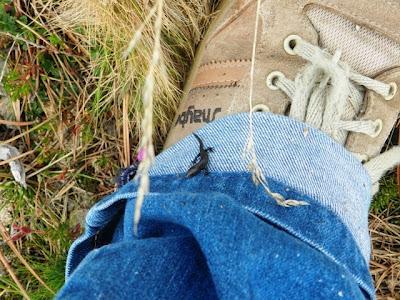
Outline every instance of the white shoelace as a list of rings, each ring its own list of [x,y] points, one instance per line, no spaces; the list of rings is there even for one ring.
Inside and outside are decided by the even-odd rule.
[[[354,72],[344,63],[340,61],[341,52],[337,51],[333,56],[320,48],[309,43],[297,36],[290,36],[285,42],[285,49],[289,54],[298,55],[309,62],[305,69],[297,75],[294,81],[287,78],[280,72],[272,72],[267,79],[267,85],[272,89],[281,89],[291,99],[291,107],[289,116],[295,119],[306,123],[327,133],[340,144],[344,145],[349,132],[363,133],[372,137],[376,137],[382,129],[382,120],[356,120],[361,110],[366,89],[372,90],[386,99],[393,97],[393,86],[370,78]],[[379,190],[379,181],[385,173],[400,163],[400,147],[395,147],[390,150],[368,161],[364,166],[371,177],[373,185],[373,195]],[[365,158],[363,154],[354,153],[360,160]]]

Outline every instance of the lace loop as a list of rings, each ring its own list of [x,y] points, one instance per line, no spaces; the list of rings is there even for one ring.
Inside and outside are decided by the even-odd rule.
[[[397,92],[397,85],[393,83],[388,84],[375,80],[351,70],[349,66],[340,60],[341,52],[337,50],[333,56],[326,51],[305,41],[298,36],[292,35],[285,39],[284,46],[285,51],[291,55],[297,55],[310,62],[296,77],[294,81],[287,78],[280,72],[272,72],[267,78],[267,86],[274,90],[280,89],[288,96],[291,102],[291,109],[288,116],[311,125],[325,132],[341,144],[345,144],[349,132],[355,132],[365,134],[373,138],[377,137],[383,129],[383,120],[356,120],[360,113],[364,99],[365,89],[371,90],[377,93],[387,100],[391,100]],[[377,191],[379,186],[378,182],[385,172],[400,163],[400,147],[395,147],[365,163],[364,166],[372,178],[373,186],[373,194]],[[354,153],[357,157],[363,160],[369,160],[363,153]]]
[[[340,143],[344,144],[347,138],[348,132],[356,132],[366,134],[372,137],[379,135],[382,124],[376,121],[366,120],[367,121],[354,120],[361,110],[363,99],[364,88],[372,90],[386,98],[391,96],[396,88],[391,84],[387,84],[370,78],[352,71],[347,65],[340,60],[341,54],[339,50],[333,55],[305,41],[298,36],[294,35],[288,37],[284,43],[285,50],[291,54],[298,55],[311,63],[292,81],[279,72],[272,72],[267,78],[267,86],[274,90],[279,89],[286,93],[292,103],[290,117],[310,124],[328,133]]]
[[[382,129],[383,125],[383,124],[382,120],[378,119],[374,121],[370,120],[364,121],[339,121],[334,124],[334,127],[340,130],[352,131],[353,132],[362,133],[368,135],[373,138],[378,136]]]
[[[343,62],[339,61],[340,57],[340,52],[337,51],[334,56],[318,47],[311,44],[298,37],[296,40],[296,45],[293,49],[293,52],[309,62],[314,63],[316,59],[318,64],[318,57],[316,56],[323,55],[332,58],[332,61],[343,69],[349,71],[349,79],[353,81],[353,82],[377,93],[385,98],[393,97],[397,90],[397,85],[394,83],[387,84],[370,78],[350,70],[349,66]]]

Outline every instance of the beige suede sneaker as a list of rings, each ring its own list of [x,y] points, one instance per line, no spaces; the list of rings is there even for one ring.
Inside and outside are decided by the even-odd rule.
[[[230,0],[222,2],[219,15],[211,25],[199,49],[184,91],[184,97],[165,146],[168,147],[197,129],[214,120],[235,113],[249,111],[250,72],[256,15],[260,16],[258,27],[255,62],[253,94],[253,110],[284,114],[323,130],[362,160],[367,161],[379,155],[400,114],[400,93],[396,93],[400,81],[400,1],[362,0],[357,1],[339,0],[324,1],[320,0],[261,0],[261,6],[257,13],[257,0]],[[384,157],[386,169],[398,162],[400,154],[396,152]],[[376,166],[379,170],[381,161],[375,161]]]

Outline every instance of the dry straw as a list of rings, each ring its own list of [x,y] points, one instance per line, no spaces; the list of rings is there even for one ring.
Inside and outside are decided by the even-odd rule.
[[[14,269],[2,284],[8,289],[0,293],[3,297],[14,293],[47,292],[46,285],[35,280],[25,262],[29,262],[43,281],[54,290],[58,288],[49,281],[47,270],[59,271],[50,264],[64,256],[71,238],[68,226],[75,226],[74,213],[90,207],[94,201],[114,190],[113,178],[119,168],[128,165],[140,147],[152,155],[144,155],[149,159],[161,146],[174,117],[184,80],[194,55],[195,46],[201,38],[214,6],[214,0],[163,0],[161,29],[157,38],[155,26],[158,8],[156,0],[36,0],[32,1],[14,1],[18,15],[26,17],[28,21],[18,23],[31,38],[19,34],[1,33],[14,42],[9,51],[8,69],[24,72],[28,66],[41,66],[32,70],[31,80],[36,83],[32,94],[26,95],[17,101],[20,109],[16,121],[0,120],[2,124],[18,126],[18,131],[6,130],[1,143],[17,145],[25,153],[20,158],[26,168],[28,181],[28,190],[23,193],[19,187],[12,184],[9,172],[2,172],[2,196],[10,205],[11,219],[4,225],[8,228],[12,222],[40,230],[44,234],[31,234],[18,241],[16,245],[25,261],[17,257],[10,264]],[[159,60],[155,60],[153,54],[155,42],[159,41]],[[38,105],[44,112],[35,111],[35,117],[31,116],[34,105]],[[3,252],[6,258],[11,250],[5,247]],[[150,65],[153,69],[152,81],[149,75]],[[8,279],[15,280],[16,284],[7,284]],[[34,264],[36,260],[44,261],[39,265]],[[148,174],[142,167],[140,174]],[[137,39],[129,43],[136,34]],[[25,122],[34,119],[38,122]],[[150,146],[154,141],[155,149]]]
[[[142,123],[143,134],[141,138],[140,150],[143,154],[143,159],[140,164],[137,171],[136,179],[141,180],[138,189],[134,217],[134,231],[137,236],[138,230],[138,226],[141,214],[141,210],[145,195],[149,190],[149,171],[154,159],[154,147],[152,139],[153,133],[153,95],[155,83],[155,70],[159,63],[161,55],[161,33],[163,14],[163,0],[157,0],[156,6],[156,19],[154,23],[155,38],[154,49],[148,73],[146,77],[143,95],[143,100],[145,111]],[[128,54],[130,53],[125,51],[125,55]],[[134,43],[130,43],[131,46]]]
[[[91,92],[88,101],[93,101],[93,111],[98,113],[97,128],[104,123],[103,111],[111,111],[116,119],[123,122],[117,123],[119,138],[123,141],[121,147],[121,160],[126,168],[130,163],[132,153],[139,151],[143,157],[138,169],[136,179],[140,181],[134,220],[136,233],[144,197],[149,189],[149,181],[148,172],[155,157],[155,149],[160,147],[173,119],[181,93],[180,88],[184,80],[183,75],[188,69],[188,63],[194,56],[194,46],[199,40],[215,1],[207,0],[176,1],[170,0],[144,1],[122,0],[118,1],[110,0],[67,0],[52,3],[55,13],[52,17],[53,25],[68,30],[76,31],[83,28],[86,34],[81,36],[81,44],[92,54],[89,80],[99,87]]]
[[[94,85],[98,87],[89,91],[90,96],[86,100],[90,105],[96,118],[96,128],[103,126],[110,117],[107,112],[117,120],[118,138],[124,139],[122,110],[123,102],[127,96],[128,105],[130,145],[138,145],[139,138],[143,133],[141,124],[145,111],[143,98],[148,73],[152,58],[157,35],[154,20],[157,10],[156,1],[133,0],[67,0],[59,1],[51,0],[46,2],[47,6],[53,7],[52,23],[53,27],[74,32],[80,37],[79,43],[90,55],[91,64],[89,69],[88,86]],[[208,22],[213,0],[190,0],[186,1],[164,0],[160,40],[160,54],[159,61],[153,68],[155,83],[153,89],[153,113],[154,143],[160,148],[172,122],[181,94],[182,85],[194,54],[195,44],[200,40],[203,29]],[[134,146],[130,149],[132,153],[139,148]],[[124,162],[130,161],[124,158]]]

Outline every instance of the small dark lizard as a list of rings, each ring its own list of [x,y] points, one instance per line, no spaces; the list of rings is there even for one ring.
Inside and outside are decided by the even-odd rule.
[[[214,150],[211,148],[205,148],[203,142],[198,135],[194,134],[193,134],[198,141],[199,143],[199,149],[200,147],[199,153],[196,157],[192,162],[193,166],[187,171],[186,176],[187,177],[192,177],[198,174],[203,170],[204,170],[206,175],[208,175],[209,171],[208,170],[209,156],[208,152],[212,152]]]

